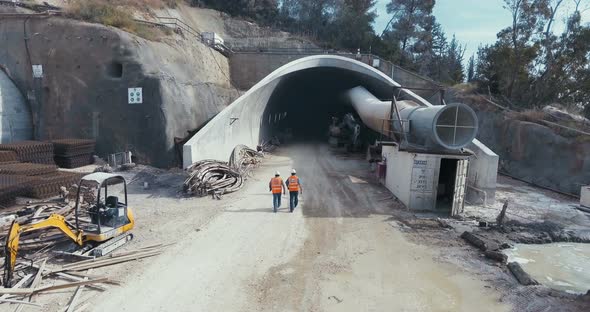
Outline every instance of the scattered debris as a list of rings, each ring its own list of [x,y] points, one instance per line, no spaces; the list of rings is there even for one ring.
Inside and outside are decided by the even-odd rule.
[[[500,262],[504,264],[506,263],[508,258],[507,255],[499,251],[494,251],[488,250],[484,253],[487,258]]]
[[[108,164],[104,164],[106,165],[99,166],[96,168],[95,169],[93,172],[99,172],[112,173],[113,171],[112,167]]]
[[[508,201],[505,201],[503,205],[502,209],[499,215],[497,216],[496,221],[498,226],[501,227],[503,226],[505,219],[506,211],[508,207]]]
[[[210,194],[216,194],[219,196],[228,193],[234,192],[240,189],[243,185],[243,177],[238,171],[230,167],[227,163],[213,160],[203,160],[195,163],[188,168],[189,176],[185,181],[183,185],[183,188],[186,193],[190,195],[203,196]]]
[[[223,194],[234,192],[240,189],[243,185],[245,179],[250,176],[253,169],[258,167],[260,163],[260,158],[263,154],[244,145],[238,145],[232,152],[228,163],[215,160],[205,160],[194,163],[187,169],[189,176],[185,181],[183,185],[183,189],[188,195],[205,196],[211,194],[213,199],[220,199]]]
[[[115,170],[126,170],[130,168],[135,165],[132,158],[133,157],[131,152],[129,151],[125,151],[127,152],[121,152],[113,154],[108,155],[108,165]]]
[[[275,150],[281,144],[279,139],[275,136],[268,141],[258,146],[257,145],[257,150],[263,152],[271,152]]]
[[[533,285],[538,285],[539,283],[535,280],[527,273],[523,270],[519,263],[515,262],[511,262],[507,264],[509,269],[516,278],[521,284],[526,286]]]
[[[232,152],[228,163],[230,167],[236,169],[241,175],[245,177],[249,177],[252,170],[258,167],[260,163],[260,158],[264,155],[259,152],[244,145],[237,145]]]
[[[436,220],[438,223],[442,228],[446,228],[448,229],[452,228],[452,226],[448,224],[449,223],[445,220],[440,218],[436,218]]]
[[[76,288],[64,311],[78,311],[84,306],[86,299],[80,299],[83,289],[101,291],[108,289],[108,285],[120,285],[118,281],[104,276],[92,275],[92,268],[109,266],[153,256],[161,254],[168,245],[158,244],[138,249],[86,260],[65,264],[58,262],[50,264],[47,257],[31,262],[19,262],[19,271],[27,273],[11,288],[0,288],[0,304],[7,303],[17,304],[17,310],[24,305],[41,306],[34,302],[35,295],[61,289]],[[69,280],[69,282],[56,284],[52,281],[46,285],[42,285],[44,281],[53,278]]]
[[[332,299],[336,301],[337,304],[338,302],[338,304],[344,301],[342,300],[344,299],[341,299],[335,296],[329,296],[328,299]]]
[[[487,241],[472,233],[467,231],[466,231],[460,236],[469,243],[483,251],[491,250],[491,251],[500,249],[498,245],[490,241]]]

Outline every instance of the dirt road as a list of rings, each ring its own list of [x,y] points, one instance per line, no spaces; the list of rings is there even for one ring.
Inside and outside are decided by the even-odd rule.
[[[326,146],[308,145],[283,147],[273,156],[267,159],[241,191],[220,201],[222,211],[198,230],[187,227],[180,237],[168,237],[181,240],[160,256],[143,262],[144,268],[137,274],[127,279],[121,287],[113,288],[95,298],[92,306],[95,311],[421,311],[503,311],[511,308],[499,302],[499,295],[490,290],[488,285],[454,265],[435,261],[435,252],[406,240],[391,218],[392,201],[389,192],[369,179],[366,161],[332,153]],[[292,167],[297,168],[304,190],[300,205],[293,214],[287,212],[287,197],[283,197],[283,209],[276,213],[272,213],[268,181],[276,169],[287,175]]]

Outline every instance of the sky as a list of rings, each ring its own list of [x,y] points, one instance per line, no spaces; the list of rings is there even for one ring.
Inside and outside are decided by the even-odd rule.
[[[499,31],[511,24],[511,17],[510,12],[503,8],[504,0],[437,0],[434,9],[434,14],[449,39],[455,34],[457,38],[462,44],[466,45],[465,61],[472,55],[476,53],[477,49],[480,44],[484,45],[494,43],[497,38],[496,36]],[[378,15],[374,25],[375,32],[380,34],[383,30],[390,18],[387,14],[386,9],[386,4],[391,0],[378,0],[375,8]],[[563,13],[553,31],[559,31],[563,30],[563,16],[568,12],[572,11],[570,4],[572,1],[565,0],[565,5],[561,11]],[[586,10],[583,14],[583,22],[590,22],[590,10]]]

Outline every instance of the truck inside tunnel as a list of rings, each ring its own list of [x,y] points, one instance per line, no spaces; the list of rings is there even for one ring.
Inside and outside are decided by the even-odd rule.
[[[358,86],[363,86],[377,97],[389,100],[392,96],[392,88],[386,84],[372,77],[349,70],[331,67],[317,67],[291,73],[283,78],[270,97],[262,118],[261,133],[262,138],[288,133],[295,141],[326,140],[332,116],[341,120],[345,114],[352,113],[358,123],[362,125],[362,122],[352,106],[343,96],[343,92]],[[375,134],[373,130],[363,127],[360,135],[366,139],[368,135]]]

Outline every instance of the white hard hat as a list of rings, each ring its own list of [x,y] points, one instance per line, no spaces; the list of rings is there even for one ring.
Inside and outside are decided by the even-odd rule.
[[[275,176],[280,176],[280,172],[278,171],[276,171],[275,174]]]
[[[296,174],[296,170],[294,169],[292,169],[291,173],[294,174]]]

